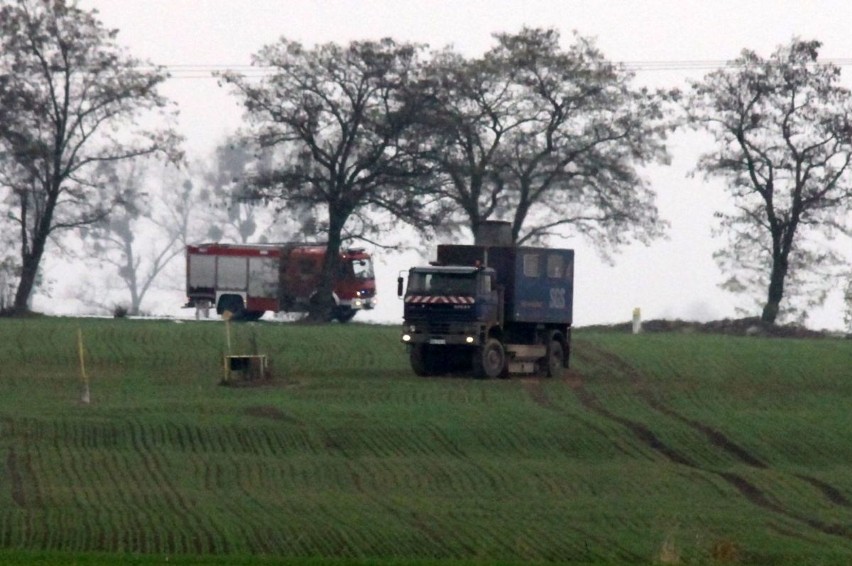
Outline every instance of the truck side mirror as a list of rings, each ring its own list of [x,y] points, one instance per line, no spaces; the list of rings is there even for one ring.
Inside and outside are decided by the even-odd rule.
[[[402,276],[399,276],[397,280],[397,295],[402,298],[403,292],[403,281],[404,281]]]

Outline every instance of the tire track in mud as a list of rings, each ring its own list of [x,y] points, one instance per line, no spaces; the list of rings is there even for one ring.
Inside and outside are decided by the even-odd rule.
[[[583,376],[575,370],[571,370],[570,379],[563,379],[562,382],[569,386],[576,397],[585,408],[605,418],[618,424],[627,429],[645,445],[664,456],[672,462],[693,468],[699,467],[688,458],[667,445],[649,428],[643,424],[618,415],[603,407],[595,395],[585,388]]]
[[[38,544],[46,545],[50,531],[46,516],[38,511],[45,509],[44,497],[38,474],[33,462],[32,452],[29,448],[24,448],[23,456],[19,454],[13,445],[9,450],[7,457],[7,468],[11,484],[11,494],[14,504],[26,514],[27,518],[22,533],[24,539],[35,542],[36,537],[40,537]],[[29,489],[25,484],[29,481]]]
[[[702,422],[692,419],[678,413],[655,397],[650,390],[647,378],[635,368],[614,354],[589,343],[583,343],[584,350],[579,356],[589,361],[600,361],[620,374],[628,377],[635,386],[638,394],[646,404],[658,412],[683,423],[706,437],[712,445],[724,451],[742,463],[755,468],[766,469],[767,465],[762,461],[734,442],[725,435]]]
[[[549,378],[533,377],[519,378],[522,386],[535,404],[544,409],[555,412],[564,416],[568,416],[560,407],[551,400],[543,386],[544,381],[555,381]],[[584,406],[582,395],[589,396],[588,392],[582,389],[583,384],[582,377],[573,370],[567,370],[567,375],[560,381],[569,386]],[[579,422],[584,428],[592,430],[599,434],[604,438],[609,438],[608,433],[593,423],[572,416],[571,417]],[[629,450],[617,442],[613,441],[613,446],[626,456],[634,455]],[[586,400],[591,401],[591,397]]]
[[[806,525],[824,534],[852,539],[852,527],[824,521],[797,513],[769,497],[756,485],[737,473],[705,469],[665,444],[645,425],[617,415],[601,406],[595,395],[585,389],[583,376],[572,369],[573,380],[563,380],[572,390],[583,406],[596,413],[620,424],[633,433],[640,441],[672,462],[703,472],[715,475],[733,487],[747,500],[755,506]],[[685,417],[653,396],[648,386],[647,377],[615,354],[583,340],[574,351],[578,358],[588,362],[601,361],[618,375],[625,375],[634,384],[639,395],[651,408],[690,427],[704,435],[712,445],[724,451],[745,465],[758,469],[769,469],[767,464],[734,442],[723,433],[702,422]],[[843,507],[850,507],[850,501],[837,489],[824,481],[797,473],[797,477],[819,490],[830,503]]]
[[[39,477],[33,464],[31,451],[26,449],[23,457],[20,457],[15,450],[11,448],[7,462],[12,479],[13,487],[13,499],[16,493],[21,500],[15,502],[23,508],[29,508],[42,509],[45,507]],[[28,478],[31,484],[31,495],[27,497],[24,482],[24,478]]]
[[[817,489],[821,491],[826,499],[836,505],[844,507],[852,507],[852,503],[835,487],[821,480],[802,474],[797,474],[796,477],[810,484]]]
[[[440,428],[436,425],[426,425],[426,428],[431,438],[449,457],[454,458],[466,459],[468,456],[464,450]]]
[[[17,454],[14,448],[11,448],[7,454],[6,465],[11,485],[11,497],[16,506],[23,508],[27,508],[27,501],[23,484],[23,479],[20,471]]]
[[[712,445],[724,451],[742,463],[758,469],[765,469],[770,468],[767,464],[730,439],[723,433],[702,422],[684,416],[662,402],[652,394],[648,385],[647,378],[635,368],[614,354],[591,344],[583,344],[586,348],[605,363],[623,375],[627,376],[637,387],[637,391],[642,398],[650,407],[667,416],[683,423],[706,437]],[[823,481],[803,474],[796,474],[796,477],[820,491],[826,500],[835,505],[843,507],[852,507],[852,503],[838,489]]]

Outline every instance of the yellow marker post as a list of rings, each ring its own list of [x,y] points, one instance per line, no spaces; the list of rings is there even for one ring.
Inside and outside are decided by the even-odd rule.
[[[225,322],[226,332],[226,342],[227,354],[230,355],[231,353],[231,334],[230,323],[232,316],[231,311],[225,310],[222,315]]]
[[[230,323],[232,315],[231,310],[226,310],[221,314],[225,322],[226,334],[226,353],[223,359],[224,381],[227,381],[229,376],[229,371],[228,360],[231,353],[231,334]]]
[[[81,378],[83,385],[83,391],[81,401],[85,404],[90,404],[90,396],[89,379],[85,368],[84,347],[83,343],[82,330],[78,327],[78,347],[80,364],[81,374]]]

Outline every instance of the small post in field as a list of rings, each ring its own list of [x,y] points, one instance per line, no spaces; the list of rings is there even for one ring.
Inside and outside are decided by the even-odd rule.
[[[635,307],[633,311],[632,326],[632,330],[633,334],[637,334],[641,332],[641,311],[639,307]]]
[[[78,348],[83,389],[81,401],[88,405],[90,402],[90,394],[89,379],[85,369],[84,348],[82,333],[81,328],[78,328]]]

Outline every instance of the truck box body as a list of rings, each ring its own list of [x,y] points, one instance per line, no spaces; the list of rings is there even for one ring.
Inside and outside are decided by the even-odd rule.
[[[573,295],[574,251],[570,249],[554,249],[529,247],[462,245],[439,245],[437,251],[437,265],[459,265],[491,267],[496,271],[496,283],[502,287],[504,295],[504,314],[506,322],[558,324],[572,325],[573,315]]]

